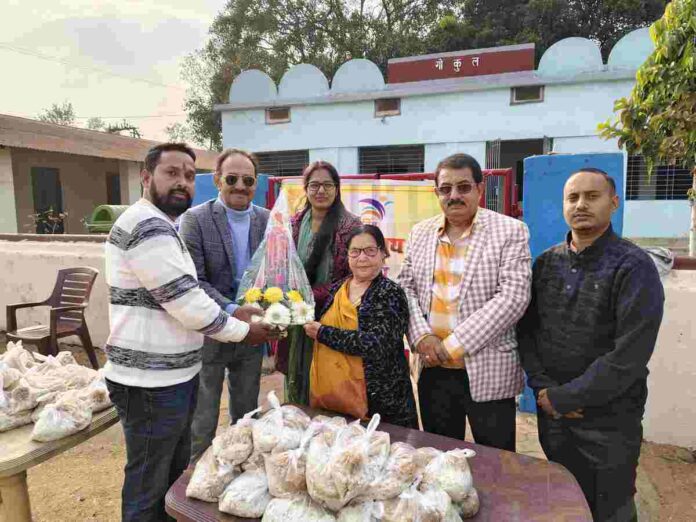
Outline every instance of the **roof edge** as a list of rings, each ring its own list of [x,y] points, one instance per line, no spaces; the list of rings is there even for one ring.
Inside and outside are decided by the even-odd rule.
[[[274,100],[264,104],[256,102],[232,104],[232,103],[214,105],[214,111],[223,112],[309,105],[322,105],[336,103],[348,103],[386,98],[421,96],[502,89],[519,86],[578,84],[599,81],[616,81],[635,78],[635,69],[621,69],[582,73],[572,76],[542,76],[536,71],[527,71],[461,78],[454,78],[387,84],[380,90],[327,95],[321,97]]]

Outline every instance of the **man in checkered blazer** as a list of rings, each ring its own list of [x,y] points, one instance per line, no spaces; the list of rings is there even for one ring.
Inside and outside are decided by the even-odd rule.
[[[420,356],[425,367],[419,380],[419,401],[423,424],[426,431],[460,439],[465,438],[465,421],[468,417],[476,443],[515,451],[515,397],[523,388],[523,376],[515,335],[515,325],[525,311],[530,300],[531,266],[528,230],[525,223],[478,206],[484,188],[481,167],[473,157],[465,154],[456,154],[441,160],[436,169],[436,191],[443,214],[417,224],[411,232],[399,281],[408,296],[410,316],[408,339],[411,346]]]

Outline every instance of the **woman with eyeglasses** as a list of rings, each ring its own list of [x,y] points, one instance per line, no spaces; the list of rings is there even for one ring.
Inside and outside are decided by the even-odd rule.
[[[303,183],[306,199],[304,207],[291,218],[293,237],[313,291],[317,314],[322,308],[332,284],[346,277],[349,273],[347,258],[347,237],[351,230],[361,224],[359,218],[348,211],[343,204],[340,197],[340,177],[335,167],[326,161],[315,161],[307,166],[303,173]],[[300,331],[278,346],[277,361],[277,368],[286,374],[286,397],[288,401],[305,405],[309,403],[309,370],[311,362],[313,342]]]
[[[404,292],[398,284],[382,275],[388,252],[382,232],[375,225],[362,225],[352,231],[348,238],[348,259],[351,275],[332,286],[318,322],[307,323],[304,328],[307,335],[314,340],[312,363],[310,373],[310,406],[351,415],[363,419],[379,413],[383,421],[417,429],[417,417],[408,364],[404,354],[404,338],[408,325],[409,316],[407,300]]]

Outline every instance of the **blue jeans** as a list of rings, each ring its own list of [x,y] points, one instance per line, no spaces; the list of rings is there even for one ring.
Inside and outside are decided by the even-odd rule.
[[[189,461],[191,440],[190,429],[196,404],[199,380],[198,376],[187,382],[161,388],[146,388],[127,386],[107,380],[110,397],[116,408],[123,428],[126,443],[127,457],[122,495],[122,522],[155,522],[172,520],[165,512],[164,501],[167,491],[187,467]]]
[[[191,430],[192,434],[191,461],[196,462],[211,444],[218,426],[222,389],[227,369],[228,406],[230,423],[234,423],[246,413],[257,408],[263,355],[263,346],[252,346],[236,343],[220,343],[206,338],[203,356],[203,362],[200,378],[199,398]]]

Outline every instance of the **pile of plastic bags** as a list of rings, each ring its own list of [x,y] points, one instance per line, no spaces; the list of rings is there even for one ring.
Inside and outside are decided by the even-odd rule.
[[[472,517],[478,512],[479,501],[467,460],[476,454],[471,450],[459,449],[445,452],[432,448],[415,448],[403,442],[390,443],[389,434],[377,430],[381,418],[376,414],[365,429],[358,421],[348,424],[343,417],[318,416],[311,419],[301,410],[292,406],[281,406],[273,391],[268,397],[270,409],[257,420],[253,417],[259,410],[251,412],[217,436],[197,464],[186,491],[187,496],[210,502],[217,502],[220,510],[238,517],[259,518],[267,522],[374,522],[455,522]]]
[[[45,442],[62,438],[86,428],[91,422],[93,414],[107,408],[111,405],[103,374],[78,364],[70,352],[61,352],[54,356],[45,356],[25,350],[20,342],[14,343],[10,342],[5,353],[0,356],[0,433],[34,422],[34,427],[31,436],[33,440]]]

